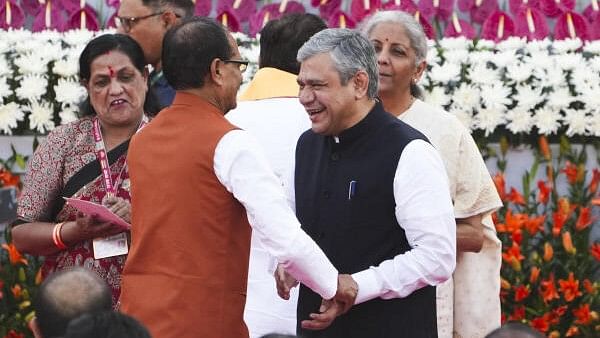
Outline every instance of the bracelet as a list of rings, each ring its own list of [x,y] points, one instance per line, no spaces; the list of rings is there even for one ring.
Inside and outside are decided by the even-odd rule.
[[[60,233],[63,225],[66,223],[64,222],[60,222],[62,223],[57,223],[54,227],[52,235],[52,238],[54,243],[60,250],[64,250],[68,248],[67,247],[63,241]]]

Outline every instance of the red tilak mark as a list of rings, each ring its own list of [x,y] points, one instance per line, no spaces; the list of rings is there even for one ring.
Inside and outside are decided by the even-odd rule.
[[[115,77],[115,73],[111,66],[108,66],[109,74],[110,77]]]

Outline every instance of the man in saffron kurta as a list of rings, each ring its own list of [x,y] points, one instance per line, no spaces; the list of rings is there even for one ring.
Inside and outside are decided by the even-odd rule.
[[[166,34],[163,52],[163,69],[168,80],[177,90],[174,102],[136,136],[130,147],[129,161],[132,192],[132,246],[122,279],[121,311],[135,317],[147,326],[154,337],[180,337],[227,338],[248,337],[248,332],[242,318],[245,299],[251,228],[255,232],[265,248],[296,277],[308,285],[324,298],[336,297],[336,302],[325,315],[338,315],[353,303],[357,290],[332,266],[323,253],[303,231],[288,205],[279,183],[252,139],[227,121],[223,114],[236,106],[236,94],[246,62],[242,60],[234,40],[219,24],[208,18],[191,18]]]
[[[238,107],[226,114],[226,118],[235,125],[247,131],[255,137],[264,150],[267,158],[275,173],[280,178],[285,177],[293,168],[295,148],[299,136],[310,127],[310,121],[297,96],[299,89],[296,78],[300,66],[296,59],[297,51],[311,36],[327,27],[321,18],[312,14],[303,13],[283,16],[281,19],[269,21],[261,31],[260,42],[259,70],[239,98]],[[273,332],[291,334],[296,332],[297,289],[293,289],[288,300],[281,299],[277,294],[272,269],[274,264],[271,257],[254,235],[251,242],[248,284],[248,291],[244,317],[251,338],[257,338]]]

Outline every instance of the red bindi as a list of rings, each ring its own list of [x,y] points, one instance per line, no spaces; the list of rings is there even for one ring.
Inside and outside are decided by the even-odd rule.
[[[112,67],[110,66],[108,66],[109,75],[111,78],[115,77],[115,73]]]

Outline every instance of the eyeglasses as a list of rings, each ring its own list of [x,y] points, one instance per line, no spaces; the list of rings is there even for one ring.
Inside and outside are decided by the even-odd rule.
[[[228,63],[234,63],[238,64],[239,69],[242,73],[246,71],[249,61],[245,60],[223,60],[223,62]]]
[[[165,11],[160,11],[162,12],[158,12],[143,16],[133,17],[124,17],[116,16],[117,21],[116,19],[115,23],[118,28],[123,26],[124,31],[129,33],[131,29],[139,22],[145,19],[156,16],[161,15],[165,13]],[[175,14],[176,17],[180,17],[179,15]]]

